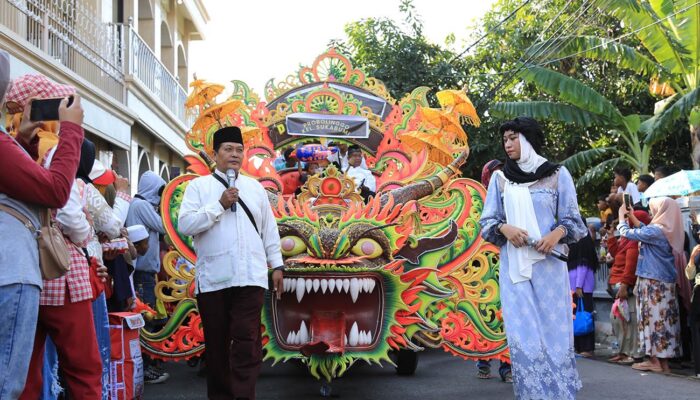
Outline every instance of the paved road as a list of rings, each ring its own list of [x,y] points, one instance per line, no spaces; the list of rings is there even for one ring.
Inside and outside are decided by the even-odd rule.
[[[420,354],[420,361],[415,377],[398,377],[391,366],[384,367],[363,365],[356,365],[341,379],[333,383],[334,398],[356,400],[413,400],[438,399],[451,400],[474,399],[513,399],[512,385],[501,383],[500,379],[480,380],[475,377],[474,363],[461,360],[439,351],[430,351]],[[578,364],[584,386],[577,399],[618,400],[700,399],[700,379],[639,373],[630,368],[591,360],[580,360]],[[286,363],[273,368],[266,364],[258,384],[258,400],[282,400],[321,399],[319,392],[320,384],[310,377],[305,369],[293,363]],[[205,379],[196,377],[196,371],[183,363],[165,365],[172,378],[164,384],[146,386],[145,400],[169,399],[206,399],[206,388]]]

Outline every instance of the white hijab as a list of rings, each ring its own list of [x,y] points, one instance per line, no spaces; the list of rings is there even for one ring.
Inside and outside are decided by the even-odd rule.
[[[517,160],[517,164],[523,172],[529,173],[533,173],[543,164],[547,161],[545,158],[536,153],[536,152],[532,146],[523,134],[519,134],[519,139],[521,152],[519,160]]]
[[[527,231],[530,238],[537,240],[542,239],[536,216],[529,187],[537,181],[521,184],[516,184],[505,179],[504,206],[507,223]],[[506,250],[508,257],[509,273],[511,279],[514,284],[530,280],[532,276],[532,265],[539,261],[545,259],[545,255],[528,246],[517,248],[508,241]],[[528,173],[533,173],[548,160],[537,154],[524,135],[519,134],[520,150],[520,157],[517,163],[522,171]]]

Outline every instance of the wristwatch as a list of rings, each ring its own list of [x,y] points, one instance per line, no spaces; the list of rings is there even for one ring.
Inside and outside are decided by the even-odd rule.
[[[497,228],[497,232],[502,234],[501,229],[504,224],[504,222],[499,222],[497,225],[496,230]]]

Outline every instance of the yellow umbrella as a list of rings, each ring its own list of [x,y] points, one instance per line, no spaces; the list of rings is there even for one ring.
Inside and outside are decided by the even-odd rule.
[[[187,108],[202,107],[213,102],[216,96],[223,92],[225,88],[224,85],[210,83],[203,80],[196,80],[189,85],[194,89],[192,91],[186,100],[185,105]]]
[[[227,119],[228,116],[235,113],[246,105],[240,100],[230,100],[220,104],[206,108],[197,118],[191,129],[192,135],[187,136],[194,136],[194,140],[198,141],[204,145],[208,152],[211,150],[211,138],[207,136],[213,126],[220,127],[226,126],[231,123]]]
[[[212,125],[217,124],[222,127],[225,126],[227,116],[236,112],[244,106],[243,102],[239,100],[230,100],[225,102],[205,109],[199,116],[192,127],[193,131],[201,130],[205,131],[209,129]]]
[[[453,161],[454,158],[451,151],[441,140],[441,135],[436,132],[411,131],[404,133],[399,137],[400,141],[412,150],[416,152],[420,152],[424,150],[428,150],[428,159],[442,165],[446,165]]]
[[[457,119],[451,112],[431,108],[423,107],[421,111],[425,121],[434,126],[440,130],[449,134],[451,140],[457,140],[463,143],[466,143],[468,139],[466,133]]]
[[[260,127],[244,126],[241,129],[242,136],[244,143],[246,143],[250,140],[251,140],[260,135]]]
[[[468,123],[479,128],[480,124],[480,120],[474,106],[463,90],[444,90],[436,93],[440,105],[450,111],[455,112],[459,114],[464,123]]]

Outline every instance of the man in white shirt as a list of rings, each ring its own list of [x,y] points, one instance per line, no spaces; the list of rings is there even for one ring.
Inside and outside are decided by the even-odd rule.
[[[365,200],[366,202],[370,196],[374,196],[376,192],[376,179],[370,170],[362,166],[364,159],[361,149],[357,146],[351,146],[348,150],[347,154],[348,160],[348,167],[345,171],[347,175],[353,179],[357,189]]]
[[[335,163],[339,167],[341,171],[345,171],[349,167],[348,158],[349,157],[347,144],[338,142],[338,143],[332,141],[328,143],[329,147],[338,147],[338,152],[330,155],[327,159],[330,163]],[[363,157],[361,160],[361,167],[367,169],[367,165]]]
[[[630,195],[633,203],[634,204],[638,203],[641,199],[641,197],[636,184],[631,180],[632,176],[630,169],[623,167],[616,167],[614,170],[614,185],[618,187],[618,193],[626,193]]]
[[[268,286],[268,266],[273,267],[272,278],[276,299],[280,300],[283,287],[283,266],[278,229],[265,189],[257,180],[239,174],[245,152],[240,128],[226,126],[213,134],[216,169],[212,174],[192,180],[185,191],[179,214],[178,228],[181,233],[193,236],[196,255],[196,287],[198,306],[203,325],[206,347],[205,355],[208,369],[207,386],[209,399],[254,399],[256,383],[262,361],[261,316],[265,290]]]

